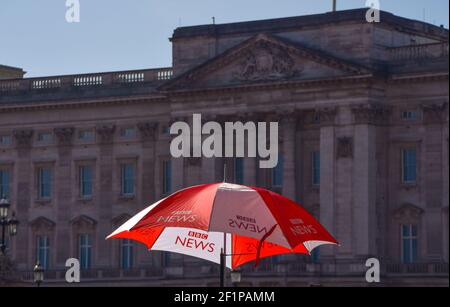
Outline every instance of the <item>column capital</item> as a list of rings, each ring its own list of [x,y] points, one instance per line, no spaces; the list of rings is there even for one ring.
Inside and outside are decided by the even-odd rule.
[[[113,124],[105,124],[103,125],[97,126],[96,131],[97,133],[100,137],[100,143],[104,144],[108,144],[113,142],[115,130],[116,130],[116,126]]]
[[[318,108],[317,107],[316,112],[319,117],[320,125],[323,126],[332,126],[335,124],[335,120],[337,113],[337,108],[335,107],[324,107],[322,108]]]
[[[71,127],[59,127],[54,129],[54,132],[57,138],[59,146],[60,145],[65,145],[65,146],[73,144],[72,143],[72,141],[75,130],[75,128]]]
[[[34,130],[32,129],[23,129],[21,130],[17,130],[13,132],[13,134],[16,140],[16,144],[17,148],[30,148],[32,143],[32,138],[34,134]]]
[[[141,122],[137,124],[137,126],[141,134],[141,138],[144,140],[155,140],[157,135],[158,135],[158,131],[159,123],[157,122]]]
[[[446,111],[447,107],[447,103],[430,103],[426,104],[422,104],[421,107],[423,114],[423,121],[425,124],[440,123],[444,122],[445,120]]]
[[[368,124],[379,125],[387,123],[389,119],[391,112],[391,108],[385,105],[379,104],[366,104],[362,105],[359,105],[352,108],[352,110],[354,117],[354,124]]]

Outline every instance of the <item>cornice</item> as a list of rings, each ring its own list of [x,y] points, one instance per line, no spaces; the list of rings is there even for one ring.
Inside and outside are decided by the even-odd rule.
[[[120,97],[110,97],[93,99],[83,100],[74,100],[64,101],[58,100],[53,102],[51,101],[38,102],[22,103],[0,104],[0,113],[14,112],[21,111],[40,110],[63,109],[73,109],[91,107],[95,107],[103,105],[118,105],[136,103],[157,102],[167,100],[167,95],[163,94],[159,94],[156,96]]]

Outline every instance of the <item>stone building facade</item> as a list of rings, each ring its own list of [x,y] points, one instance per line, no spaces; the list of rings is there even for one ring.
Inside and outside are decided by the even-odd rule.
[[[228,181],[269,188],[297,201],[316,216],[341,244],[337,247],[323,247],[311,258],[300,255],[290,255],[267,260],[258,268],[247,267],[241,280],[244,285],[280,285],[297,286],[319,283],[325,285],[365,285],[365,260],[374,256],[381,261],[382,285],[448,285],[448,30],[382,12],[380,23],[367,23],[364,9],[306,16],[218,25],[209,25],[177,28],[172,36],[173,68],[22,79],[16,75],[0,82],[0,171],[3,176],[3,189],[10,199],[20,223],[18,236],[9,242],[8,250],[25,280],[30,280],[30,271],[38,257],[46,264],[46,285],[63,284],[66,258],[83,258],[82,282],[109,285],[218,285],[217,266],[187,257],[147,251],[143,246],[117,240],[106,241],[105,236],[142,208],[173,191],[196,184],[221,181],[226,163]],[[201,113],[204,121],[279,121],[281,164],[275,169],[260,169],[256,158],[171,158],[169,148],[172,137],[168,131],[173,121],[192,120],[192,113]]]

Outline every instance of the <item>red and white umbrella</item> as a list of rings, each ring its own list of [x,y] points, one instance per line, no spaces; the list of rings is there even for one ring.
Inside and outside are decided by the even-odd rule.
[[[259,188],[226,183],[215,183],[191,187],[177,192],[159,201],[145,209],[133,217],[111,234],[107,238],[129,238],[143,243],[151,250],[163,250],[181,253],[198,257],[216,262],[220,260],[220,253],[224,246],[225,254],[231,254],[236,256],[231,258],[227,257],[227,266],[233,268],[252,260],[274,255],[291,252],[302,253],[309,253],[316,247],[326,244],[339,244],[328,232],[325,228],[298,204],[293,201],[274,192]],[[253,250],[248,246],[255,246]],[[211,248],[212,243],[215,248]]]

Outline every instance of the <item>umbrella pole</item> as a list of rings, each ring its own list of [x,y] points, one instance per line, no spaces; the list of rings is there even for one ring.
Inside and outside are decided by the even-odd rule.
[[[221,249],[220,260],[220,287],[223,288],[225,287],[226,273],[226,233],[224,233],[223,244],[223,248]]]
[[[224,288],[225,286],[225,255],[223,249],[221,250],[220,261],[220,288]]]

